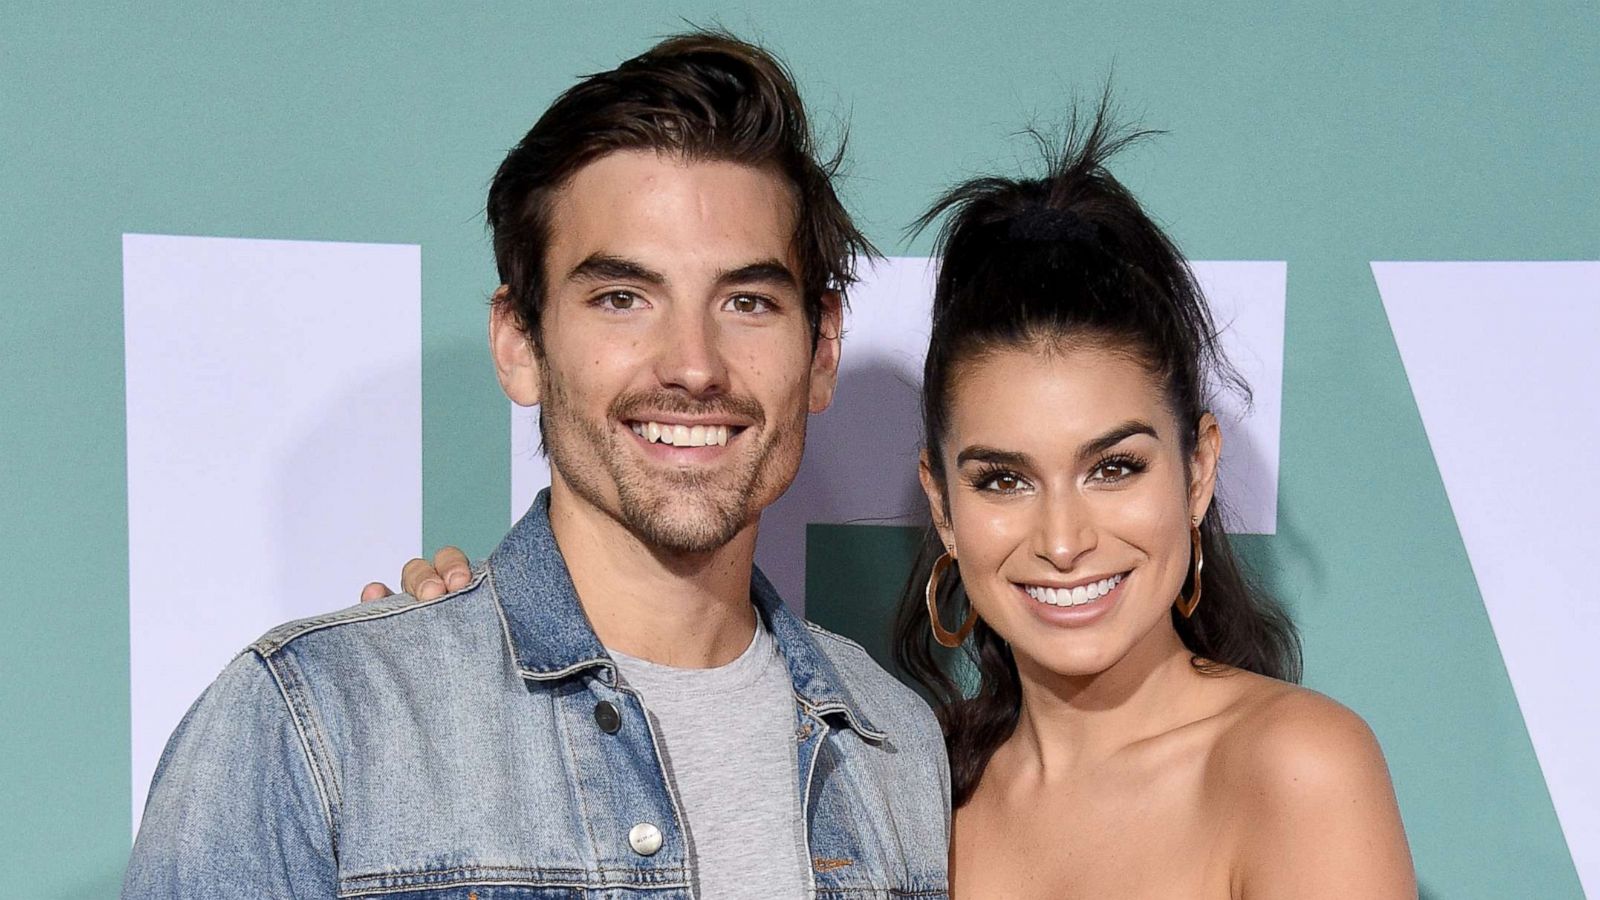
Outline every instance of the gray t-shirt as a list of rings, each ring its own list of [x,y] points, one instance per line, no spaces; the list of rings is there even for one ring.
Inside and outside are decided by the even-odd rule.
[[[668,667],[611,651],[625,683],[638,692],[660,739],[668,777],[676,790],[686,822],[690,858],[697,875],[697,895],[703,900],[808,897],[810,879],[800,798],[798,794],[795,704],[792,683],[777,646],[764,624],[758,624],[750,647],[728,665],[706,670]]]

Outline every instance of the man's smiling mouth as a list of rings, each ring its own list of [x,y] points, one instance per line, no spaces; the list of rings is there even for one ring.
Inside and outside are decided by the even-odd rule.
[[[689,425],[652,421],[633,421],[628,426],[638,435],[649,443],[658,443],[679,447],[725,446],[732,435],[743,429],[724,425]]]

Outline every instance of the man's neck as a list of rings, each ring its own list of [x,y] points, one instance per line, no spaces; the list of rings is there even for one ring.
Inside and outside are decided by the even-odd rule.
[[[728,544],[703,554],[671,554],[645,544],[631,531],[560,484],[551,485],[550,525],[582,606],[601,643],[608,649],[660,664],[688,668],[704,668],[725,665],[738,657],[750,645],[758,619],[749,595],[757,530],[755,522],[738,533]]]

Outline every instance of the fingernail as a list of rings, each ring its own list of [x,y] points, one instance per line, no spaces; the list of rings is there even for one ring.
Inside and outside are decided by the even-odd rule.
[[[470,582],[470,578],[467,573],[459,572],[454,572],[449,577],[450,590],[459,590],[467,586]]]

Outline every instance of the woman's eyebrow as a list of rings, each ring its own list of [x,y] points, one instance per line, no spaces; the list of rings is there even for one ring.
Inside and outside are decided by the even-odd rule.
[[[1153,425],[1139,420],[1130,420],[1085,443],[1077,452],[1080,459],[1100,454],[1130,437],[1142,434],[1159,440],[1159,436]],[[1022,468],[1033,468],[1033,461],[1028,454],[1017,451],[1005,450],[985,445],[974,444],[962,449],[955,460],[958,466],[971,461]]]
[[[1028,468],[1032,468],[1032,460],[1027,454],[1015,451],[1008,451],[982,445],[970,445],[959,452],[956,461],[958,466],[970,461],[984,462],[996,465]]]
[[[1085,443],[1080,449],[1078,455],[1080,459],[1098,455],[1132,436],[1143,434],[1159,440],[1159,435],[1153,426],[1141,420],[1130,420]]]

